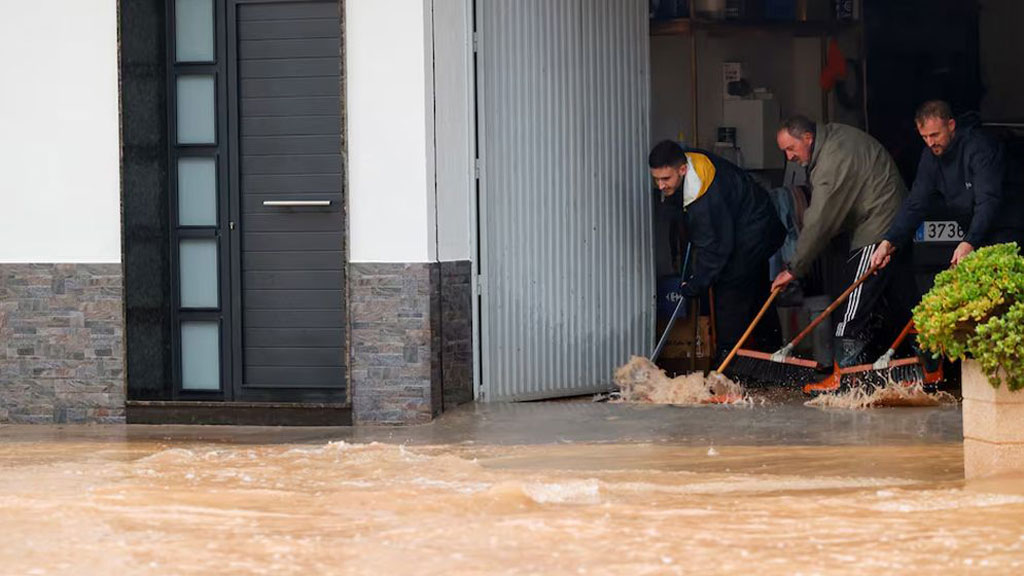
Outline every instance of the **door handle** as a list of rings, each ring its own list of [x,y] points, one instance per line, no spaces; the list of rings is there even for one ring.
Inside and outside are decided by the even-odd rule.
[[[332,205],[330,200],[268,200],[262,202],[263,206],[272,207],[323,207]]]

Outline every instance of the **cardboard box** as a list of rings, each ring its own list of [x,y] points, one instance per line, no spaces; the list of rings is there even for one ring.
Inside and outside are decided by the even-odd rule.
[[[696,341],[694,339],[694,326],[692,317],[678,318],[671,331],[665,346],[658,360],[657,364],[671,374],[691,372],[691,358],[696,356],[696,368],[701,371],[710,369],[713,352],[710,346],[710,322],[708,316],[699,316],[699,328]],[[667,321],[659,320],[657,324],[657,337],[659,338],[664,331]]]

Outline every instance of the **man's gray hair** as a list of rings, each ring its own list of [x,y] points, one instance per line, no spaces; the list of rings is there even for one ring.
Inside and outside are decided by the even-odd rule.
[[[816,123],[807,117],[802,115],[796,115],[788,118],[781,123],[779,131],[785,131],[791,136],[798,139],[809,133],[813,136],[816,135]]]

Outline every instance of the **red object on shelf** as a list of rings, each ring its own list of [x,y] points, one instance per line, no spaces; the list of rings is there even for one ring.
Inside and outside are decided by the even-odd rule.
[[[830,40],[827,51],[826,64],[821,73],[820,82],[821,86],[824,90],[829,91],[833,89],[837,81],[845,79],[847,75],[847,59],[839,47],[837,40],[833,38]]]

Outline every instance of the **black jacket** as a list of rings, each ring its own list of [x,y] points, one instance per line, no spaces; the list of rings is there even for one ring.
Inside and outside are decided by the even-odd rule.
[[[913,186],[885,238],[895,245],[901,245],[910,241],[918,227],[929,214],[940,213],[956,221],[964,230],[966,242],[977,248],[991,243],[996,239],[1005,238],[1007,232],[1019,231],[1024,224],[1021,220],[1021,200],[1018,193],[1007,190],[1005,180],[1006,168],[1004,150],[1001,143],[981,130],[976,114],[969,114],[958,119],[955,135],[949,149],[941,156],[935,156],[927,146],[923,151]]]
[[[689,150],[687,154],[705,155],[715,168],[714,178],[704,193],[685,208],[688,237],[696,252],[696,258],[681,290],[683,295],[691,297],[700,295],[710,286],[748,283],[751,274],[766,273],[762,266],[779,248],[785,239],[786,231],[773,206],[768,193],[743,170],[723,159],[703,151]]]

